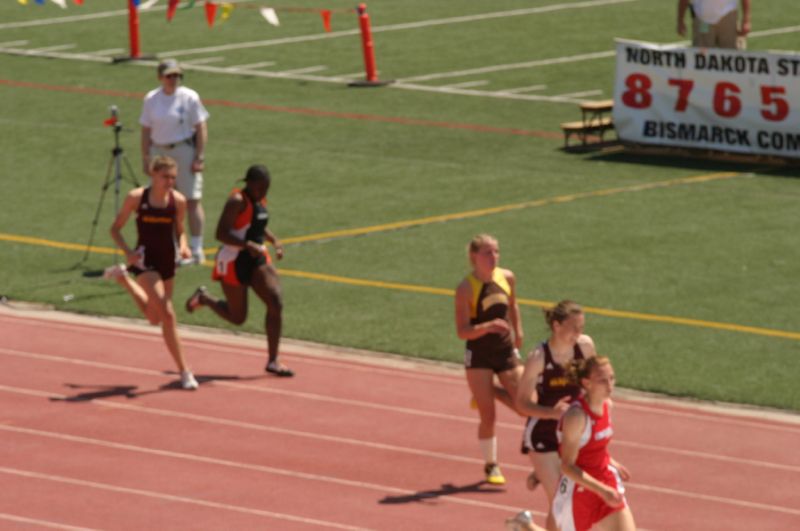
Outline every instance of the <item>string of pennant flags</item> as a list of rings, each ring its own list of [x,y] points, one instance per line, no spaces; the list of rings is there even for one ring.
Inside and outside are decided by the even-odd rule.
[[[213,27],[215,23],[222,23],[229,19],[235,9],[244,9],[257,10],[266,22],[274,26],[280,26],[278,12],[295,13],[319,13],[322,20],[324,31],[331,32],[331,18],[333,13],[356,13],[355,9],[322,9],[295,7],[270,7],[254,2],[240,2],[235,4],[230,2],[217,2],[206,0],[204,6],[207,23],[209,27]],[[167,21],[172,21],[178,10],[187,10],[195,7],[196,0],[167,0],[167,6],[166,15]],[[141,10],[149,9],[159,1],[157,0],[129,0],[133,6]],[[68,9],[67,0],[49,0],[63,9]],[[31,0],[17,0],[20,5],[28,5]],[[83,5],[85,0],[71,0],[75,5]],[[32,0],[35,4],[44,5],[47,0]]]

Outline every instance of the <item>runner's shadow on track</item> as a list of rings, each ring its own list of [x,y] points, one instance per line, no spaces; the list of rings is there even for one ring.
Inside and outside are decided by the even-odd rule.
[[[478,482],[461,486],[456,486],[450,483],[444,484],[439,489],[422,491],[407,495],[399,496],[386,496],[378,502],[381,504],[403,504],[417,502],[425,502],[434,500],[439,497],[465,493],[495,494],[504,493],[506,489],[492,486],[484,480]]]
[[[87,389],[74,395],[62,397],[49,397],[50,402],[65,402],[78,403],[107,398],[122,397],[132,399],[151,394],[172,391],[185,391],[181,386],[180,380],[175,380],[164,384],[155,389],[141,390],[136,385],[112,385],[112,386],[65,383],[64,386],[70,389]],[[194,375],[200,386],[216,381],[249,381],[267,378],[266,374],[245,377],[233,375]],[[168,372],[169,376],[177,373]]]

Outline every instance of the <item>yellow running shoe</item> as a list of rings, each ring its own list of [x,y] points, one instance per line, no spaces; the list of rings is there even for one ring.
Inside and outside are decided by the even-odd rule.
[[[506,481],[499,467],[496,463],[487,463],[484,469],[486,477],[486,481],[490,484],[495,485],[504,485]]]

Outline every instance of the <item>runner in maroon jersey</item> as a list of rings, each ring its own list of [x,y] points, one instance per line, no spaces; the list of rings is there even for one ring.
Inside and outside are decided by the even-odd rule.
[[[549,339],[540,344],[527,359],[517,396],[517,408],[521,413],[529,415],[524,433],[522,452],[529,454],[534,470],[528,478],[528,488],[534,488],[541,481],[550,506],[555,495],[561,473],[561,464],[558,454],[558,443],[556,435],[557,422],[568,407],[569,402],[578,396],[580,390],[579,385],[569,382],[565,370],[572,361],[596,356],[593,339],[583,333],[585,318],[581,306],[572,301],[565,300],[544,311],[546,321],[551,331]],[[548,528],[553,528],[552,514],[548,514],[547,522]]]
[[[552,509],[555,520],[561,531],[587,531],[594,528],[611,531],[635,531],[634,518],[625,498],[622,481],[631,478],[628,470],[609,455],[608,448],[613,432],[610,419],[611,399],[615,383],[615,373],[607,357],[595,357],[587,360],[575,360],[568,371],[569,379],[583,388],[583,395],[573,402],[560,421],[557,433],[560,441],[559,452],[561,456],[563,473]]]
[[[103,276],[114,279],[128,291],[139,308],[152,324],[161,324],[165,343],[181,374],[181,386],[185,389],[195,389],[199,386],[185,360],[177,330],[177,322],[172,302],[175,270],[175,238],[179,242],[181,257],[191,257],[183,227],[186,207],[186,200],[183,195],[174,190],[177,168],[175,161],[169,157],[159,156],[153,159],[151,166],[152,183],[150,187],[140,187],[129,192],[111,228],[111,235],[118,247],[124,252],[128,266],[117,265],[107,268]],[[128,246],[121,232],[130,216],[135,211],[137,216],[136,220],[138,237],[135,250]],[[135,276],[135,281],[130,277],[128,272]]]

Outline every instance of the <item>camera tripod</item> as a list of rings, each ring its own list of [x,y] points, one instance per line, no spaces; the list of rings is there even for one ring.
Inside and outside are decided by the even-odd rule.
[[[119,141],[119,135],[123,127],[118,118],[118,110],[116,106],[110,106],[111,117],[104,122],[113,127],[114,147],[112,148],[107,170],[92,224],[84,256],[80,263],[85,263],[90,254],[106,193],[109,187],[114,183],[114,213],[115,219],[119,211],[121,182],[124,178],[122,170],[123,162],[127,171],[127,178],[136,187],[140,186],[135,176],[133,169],[122,148]],[[119,256],[115,253],[115,263],[119,263]]]

